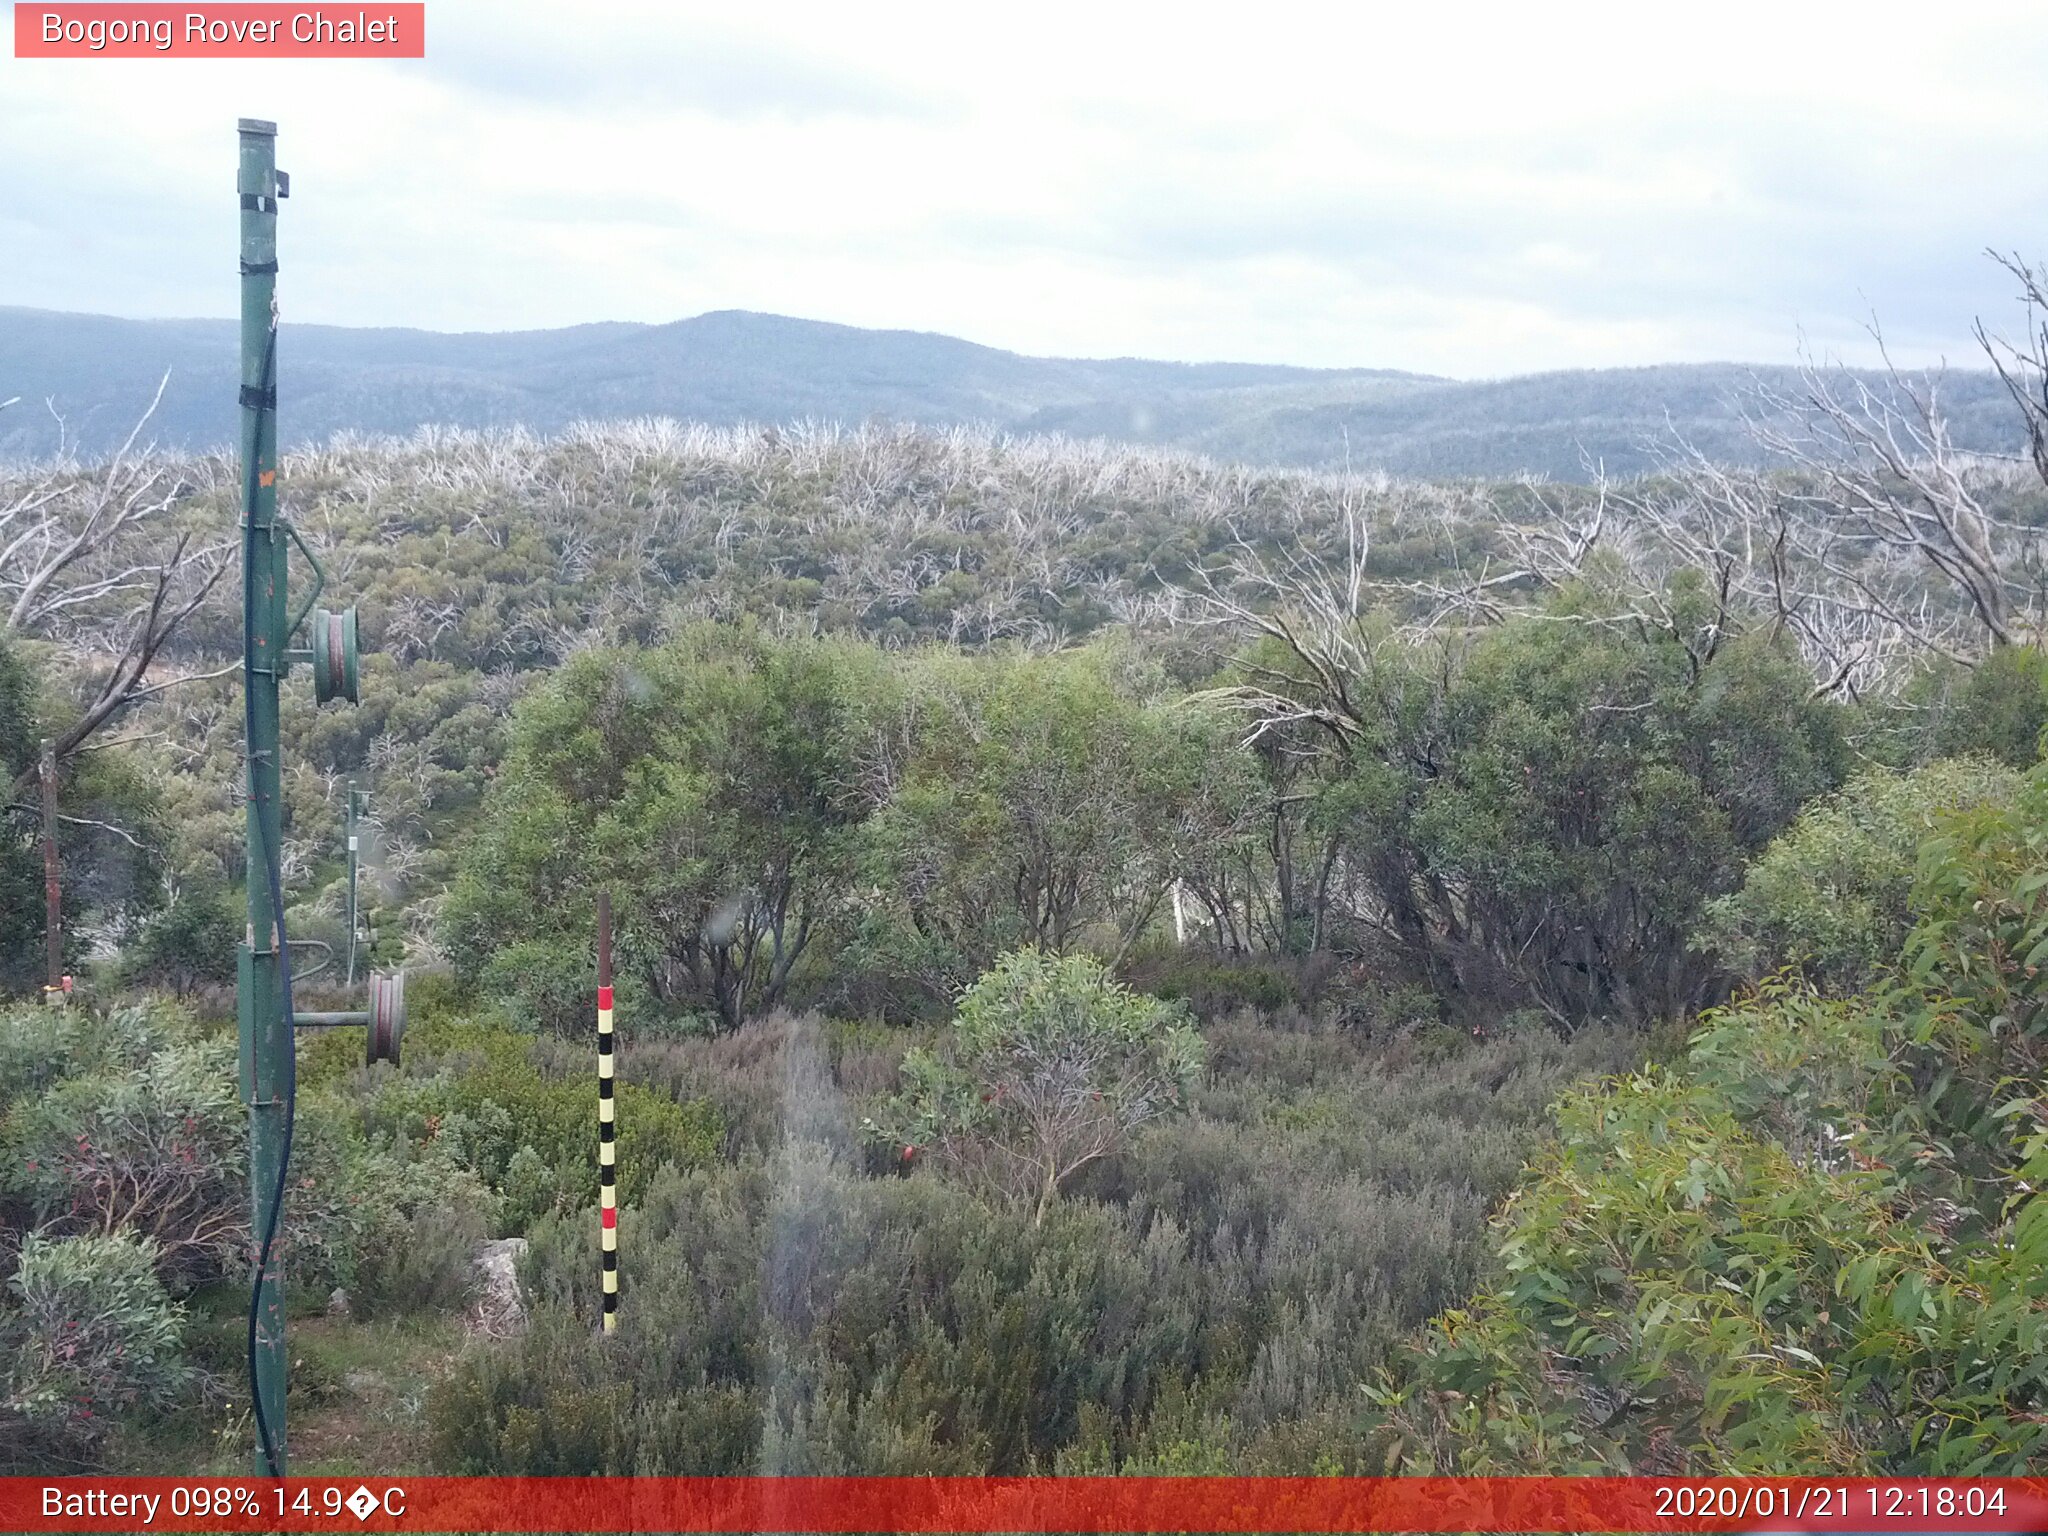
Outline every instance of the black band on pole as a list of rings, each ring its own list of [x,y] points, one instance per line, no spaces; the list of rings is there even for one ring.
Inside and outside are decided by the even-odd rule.
[[[610,1166],[605,1166],[600,1168],[600,1180],[601,1186],[611,1186],[615,1185],[614,1168]]]
[[[276,199],[268,196],[243,193],[240,197],[240,206],[245,211],[274,214],[278,211]]]
[[[245,260],[240,262],[240,271],[242,276],[252,276],[278,273],[278,262],[273,259],[267,262],[259,263],[251,263]]]
[[[243,385],[240,390],[240,403],[243,409],[276,411],[277,394],[274,386],[261,389],[254,386]]]

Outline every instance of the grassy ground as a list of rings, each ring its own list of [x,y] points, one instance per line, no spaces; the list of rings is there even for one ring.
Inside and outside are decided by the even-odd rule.
[[[429,1470],[423,1407],[430,1386],[449,1372],[466,1339],[461,1317],[431,1314],[365,1323],[314,1313],[292,1319],[287,1332],[291,1351],[288,1433],[291,1471],[296,1476],[420,1474]],[[254,1432],[244,1389],[245,1316],[239,1298],[222,1291],[194,1299],[191,1333],[195,1353],[215,1376],[212,1389],[198,1409],[134,1429],[114,1465],[138,1475],[236,1475],[248,1471]]]

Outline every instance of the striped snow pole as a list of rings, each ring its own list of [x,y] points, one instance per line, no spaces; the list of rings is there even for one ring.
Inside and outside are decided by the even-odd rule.
[[[606,1333],[616,1329],[618,1296],[616,1167],[611,930],[609,893],[599,892],[597,899],[598,939],[598,1081],[602,1327]]]

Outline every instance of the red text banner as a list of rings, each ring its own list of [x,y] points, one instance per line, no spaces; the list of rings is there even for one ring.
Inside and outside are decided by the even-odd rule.
[[[129,4],[109,2],[28,4],[13,4],[14,55],[25,58],[424,58],[426,5],[419,3],[320,6],[263,3]]]
[[[2048,1479],[1969,1480],[1768,1478],[1721,1480],[1638,1478],[509,1478],[226,1479],[0,1478],[0,1531],[548,1532],[1029,1533],[1640,1532],[2048,1532]]]

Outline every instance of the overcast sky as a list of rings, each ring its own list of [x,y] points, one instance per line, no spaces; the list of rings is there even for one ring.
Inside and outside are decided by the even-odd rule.
[[[234,119],[274,117],[293,190],[280,234],[287,319],[442,329],[520,329],[614,319],[662,322],[725,307],[949,333],[1030,353],[1397,367],[1466,377],[1667,360],[1790,361],[1799,347],[1863,362],[1873,310],[1903,360],[1970,362],[1969,322],[2015,313],[1985,245],[2048,255],[2048,35],[2038,5],[1825,5],[1323,4],[909,6],[430,0],[424,62],[0,61],[0,303],[140,316],[227,316],[235,304]]]

